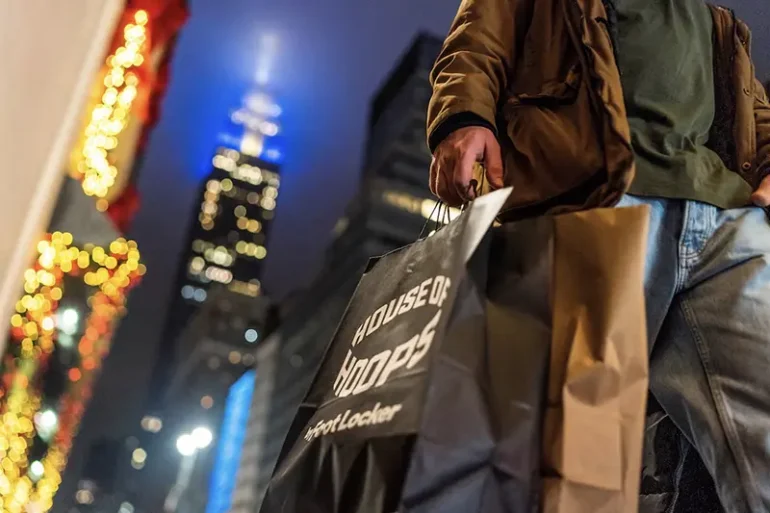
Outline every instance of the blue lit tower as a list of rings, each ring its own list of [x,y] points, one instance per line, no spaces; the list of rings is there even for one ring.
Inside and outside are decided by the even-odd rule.
[[[173,366],[191,350],[194,343],[181,335],[193,316],[209,298],[211,285],[221,285],[234,294],[255,298],[262,295],[261,279],[267,251],[267,241],[280,189],[279,152],[269,146],[279,131],[278,119],[282,110],[269,95],[257,89],[247,94],[241,106],[231,113],[228,129],[220,138],[221,146],[217,148],[211,162],[211,170],[200,187],[182,257],[160,348],[152,390],[156,393],[164,390],[168,384]],[[252,344],[261,338],[260,327],[249,325],[237,342]]]
[[[135,489],[141,492],[143,511],[202,511],[207,501],[208,475],[214,463],[213,458],[230,386],[254,363],[253,351],[274,325],[275,310],[263,293],[261,282],[265,259],[268,255],[268,239],[280,190],[280,155],[275,144],[279,137],[281,109],[268,92],[265,66],[260,65],[255,82],[238,106],[229,113],[226,128],[220,135],[210,162],[210,169],[198,191],[180,261],[146,407],[137,438],[141,447],[147,449],[147,465]],[[198,454],[194,465],[178,474],[163,460],[178,457],[173,448],[178,437],[197,426],[206,426],[215,438],[212,447]]]

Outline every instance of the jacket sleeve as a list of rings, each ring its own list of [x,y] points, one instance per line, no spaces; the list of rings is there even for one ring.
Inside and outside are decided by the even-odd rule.
[[[764,87],[760,81],[755,78],[755,89],[756,93],[754,103],[754,111],[757,136],[757,163],[758,175],[760,179],[770,175],[770,103]]]
[[[440,127],[451,118],[456,121],[458,115],[468,118],[472,116],[479,120],[481,125],[494,127],[499,99],[507,84],[507,80],[515,66],[515,41],[522,36],[525,29],[517,27],[524,18],[522,13],[533,0],[463,0],[430,76],[433,91],[429,106],[427,122],[428,141],[432,151],[438,143],[436,135],[449,135]]]

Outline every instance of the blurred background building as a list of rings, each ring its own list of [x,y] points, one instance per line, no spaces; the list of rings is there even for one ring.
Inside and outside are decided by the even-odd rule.
[[[202,180],[188,224],[189,228],[176,272],[177,278],[168,302],[169,307],[143,414],[129,438],[134,452],[115,463],[123,476],[113,493],[112,503],[121,504],[127,500],[137,512],[176,511],[204,511],[209,500],[209,491],[222,493],[223,486],[209,487],[209,479],[214,469],[221,475],[228,467],[223,451],[234,452],[231,434],[244,415],[233,413],[239,408],[248,413],[248,402],[238,390],[252,392],[254,382],[253,371],[246,373],[254,365],[256,345],[276,327],[278,311],[264,292],[261,279],[268,250],[268,237],[274,218],[280,189],[279,152],[272,145],[280,131],[278,120],[281,110],[256,77],[254,85],[237,108],[233,109],[218,139],[220,145],[211,159],[210,170]],[[194,437],[199,445],[189,443]]]
[[[197,310],[209,301],[208,294],[211,284],[222,284],[233,294],[254,298],[262,295],[263,260],[267,257],[266,242],[274,216],[280,185],[279,169],[276,164],[259,158],[264,147],[261,138],[272,137],[278,133],[278,126],[272,118],[281,111],[266,94],[254,93],[247,98],[245,107],[234,112],[232,116],[239,120],[248,116],[257,137],[241,136],[242,144],[235,148],[219,147],[212,160],[212,170],[201,184],[198,199],[191,217],[192,222],[177,273],[178,277],[169,302],[170,306],[151,384],[151,390],[163,390],[167,385],[169,371],[174,361],[184,357],[189,350],[188,338],[180,336]],[[242,335],[251,344],[256,343],[263,334],[261,325],[243,326]],[[161,397],[153,393],[151,399]]]

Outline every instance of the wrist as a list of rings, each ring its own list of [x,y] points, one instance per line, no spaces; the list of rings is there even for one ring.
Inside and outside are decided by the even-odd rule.
[[[486,128],[496,135],[496,127],[477,114],[468,111],[455,114],[451,116],[441,123],[429,136],[429,149],[433,154],[437,147],[452,133],[462,128],[474,126]]]

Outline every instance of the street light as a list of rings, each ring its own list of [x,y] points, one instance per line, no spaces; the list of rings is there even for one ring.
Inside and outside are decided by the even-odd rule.
[[[177,476],[176,482],[172,487],[167,496],[164,505],[164,512],[169,513],[176,512],[181,498],[187,488],[188,488],[197,457],[199,451],[209,446],[213,440],[213,434],[210,429],[202,426],[198,426],[191,433],[185,433],[179,436],[176,442],[176,447],[179,453],[183,456]]]
[[[66,308],[58,315],[58,324],[60,331],[68,335],[73,335],[77,332],[79,320],[79,312],[74,308]]]
[[[196,442],[191,434],[184,434],[179,436],[176,442],[177,449],[182,456],[188,457],[194,455],[198,448]]]
[[[204,427],[197,427],[192,431],[191,435],[197,449],[203,449],[209,446],[213,439],[213,434],[208,428]]]

